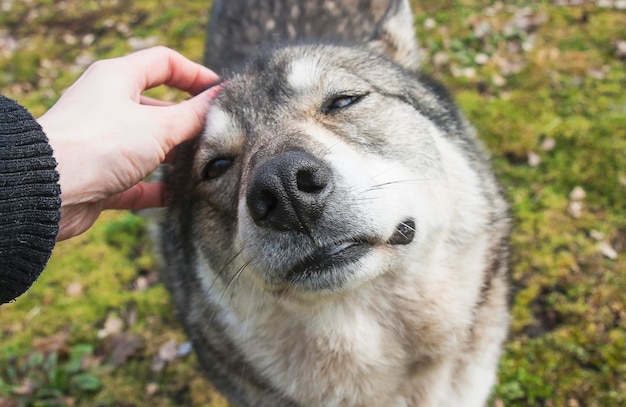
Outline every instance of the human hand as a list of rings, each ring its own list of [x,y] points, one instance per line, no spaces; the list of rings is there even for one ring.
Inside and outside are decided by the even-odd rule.
[[[118,58],[99,61],[91,65],[79,79],[71,86],[51,109],[38,119],[48,138],[58,164],[61,190],[61,223],[57,240],[64,240],[86,231],[104,209],[138,209],[163,206],[163,183],[147,183],[141,181],[159,166],[175,146],[201,132],[213,91],[205,89],[219,81],[218,76],[208,69],[165,47],[155,47]],[[145,89],[165,85],[188,92],[196,96],[177,104],[170,104],[141,96]]]

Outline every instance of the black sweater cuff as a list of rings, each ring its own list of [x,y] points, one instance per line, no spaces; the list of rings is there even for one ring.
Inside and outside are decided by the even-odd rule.
[[[39,276],[47,263],[55,244],[60,222],[60,187],[58,183],[59,176],[56,170],[56,163],[46,136],[41,127],[27,110],[15,102],[0,95],[0,304],[11,301],[26,291]]]

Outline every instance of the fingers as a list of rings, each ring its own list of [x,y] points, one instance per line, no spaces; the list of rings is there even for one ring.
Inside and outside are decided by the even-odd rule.
[[[211,103],[217,96],[225,83],[220,83],[195,96],[176,105],[170,106],[161,111],[159,117],[160,121],[159,125],[160,141],[166,155],[166,161],[171,160],[170,152],[179,144],[196,136],[202,131],[207,113]]]
[[[204,125],[205,117],[208,111],[212,99],[211,95],[215,93],[214,87],[194,97],[174,105],[165,107],[160,110],[158,116],[154,115],[153,107],[148,106],[145,108],[151,110],[149,114],[154,119],[158,120],[157,127],[159,140],[164,149],[166,155],[177,145],[198,135],[202,130]]]
[[[172,102],[164,101],[157,99],[156,99],[142,95],[140,98],[140,104],[148,106],[170,106],[176,103]]]
[[[177,52],[165,47],[155,47],[136,52],[118,59],[124,61],[132,71],[133,76],[141,80],[134,82],[141,85],[140,93],[147,89],[161,85],[165,85],[196,95],[219,81],[219,76],[207,68],[186,58]]]
[[[226,84],[224,81],[213,86],[206,90],[205,94],[210,100],[214,100],[217,96],[221,90]]]
[[[105,201],[103,209],[113,209],[136,210],[150,208],[161,207],[165,204],[164,200],[165,188],[163,183],[159,182],[140,182],[129,189],[108,198]]]
[[[172,87],[194,95],[198,94],[220,81],[219,76],[209,69],[184,57],[180,54],[166,47],[154,47],[116,58],[101,60],[92,64],[87,70],[67,91],[65,97],[72,93],[78,98],[87,98],[93,96],[94,91],[113,97],[121,97],[130,96],[132,100],[139,102],[143,100],[142,94],[145,90],[162,85]]]
[[[165,101],[157,99],[152,98],[141,94],[140,100],[140,104],[144,105],[153,106],[170,106],[176,104],[176,102]],[[223,82],[216,85],[214,85],[202,92],[211,100],[215,99],[222,88],[226,84]]]

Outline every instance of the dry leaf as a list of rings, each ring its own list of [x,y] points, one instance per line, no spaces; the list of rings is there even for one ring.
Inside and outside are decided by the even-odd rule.
[[[156,37],[153,36],[145,38],[132,37],[128,39],[128,44],[134,52],[143,49],[152,47],[158,44],[160,40]]]
[[[548,137],[541,142],[540,148],[544,151],[549,151],[553,150],[556,146],[556,141],[554,138]]]
[[[618,40],[616,44],[616,56],[621,59],[625,59],[626,57],[626,40]]]
[[[35,385],[30,379],[26,378],[22,382],[19,387],[13,389],[12,392],[17,395],[22,396],[32,395],[36,389]]]
[[[46,337],[42,337],[33,339],[32,343],[32,347],[37,351],[41,353],[47,354],[53,352],[58,352],[67,353],[69,349],[67,342],[70,336],[68,332],[59,332],[59,333]]]
[[[159,350],[159,358],[167,362],[171,362],[172,361],[176,358],[177,354],[177,346],[176,341],[172,339],[164,344]]]
[[[83,285],[79,282],[74,282],[70,284],[69,284],[66,289],[66,294],[70,297],[77,297],[83,294]]]
[[[106,336],[114,335],[119,333],[123,330],[124,326],[123,320],[116,316],[111,313],[107,318],[104,325],[103,329],[99,330],[97,336],[101,339],[108,337]]]
[[[147,272],[139,276],[135,281],[133,285],[135,290],[142,292],[146,290],[155,284],[159,281],[158,277],[158,273],[154,272]]]
[[[139,338],[129,333],[125,332],[113,336],[109,344],[110,354],[108,362],[115,367],[122,366],[130,357],[134,355],[136,351],[140,346],[141,343]]]
[[[580,407],[580,403],[575,399],[569,399],[567,403],[567,407]]]
[[[157,393],[158,389],[158,384],[156,383],[148,383],[145,387],[145,392],[148,397],[152,397],[153,396]]]
[[[168,363],[174,360],[177,356],[177,346],[175,340],[170,340],[160,347],[158,354],[154,357],[151,369],[156,372],[162,371],[166,365]]]
[[[17,407],[18,405],[18,401],[16,400],[8,399],[4,398],[0,398],[0,407]]]
[[[576,201],[572,202],[570,202],[568,206],[568,212],[573,218],[578,219],[582,216],[582,212],[583,206],[582,202]]]
[[[601,253],[607,258],[611,260],[616,260],[618,256],[618,254],[616,250],[612,247],[610,243],[609,243],[605,241],[599,243],[598,247]]]
[[[586,196],[586,192],[585,191],[582,187],[578,186],[577,186],[570,192],[569,197],[571,201],[578,202],[584,200]]]
[[[533,167],[537,167],[541,162],[541,157],[536,153],[532,151],[528,151],[527,161],[529,166]]]
[[[602,241],[605,237],[604,233],[600,232],[602,231],[595,230],[591,230],[590,233],[590,237],[595,240],[598,241]]]
[[[494,85],[498,87],[501,87],[505,85],[506,83],[506,79],[500,75],[496,74],[492,76],[491,80]]]

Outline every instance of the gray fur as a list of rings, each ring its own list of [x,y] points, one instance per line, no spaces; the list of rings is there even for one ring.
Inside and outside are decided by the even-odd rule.
[[[497,362],[508,324],[507,285],[509,222],[505,203],[488,161],[471,128],[441,85],[417,72],[420,63],[407,1],[249,1],[217,0],[208,30],[206,64],[224,71],[226,83],[207,118],[206,133],[178,149],[174,163],[164,173],[172,197],[165,221],[160,226],[160,249],[164,260],[163,279],[170,291],[179,316],[211,381],[235,406],[482,406],[494,381]],[[206,168],[223,158],[232,166],[216,176]]]

